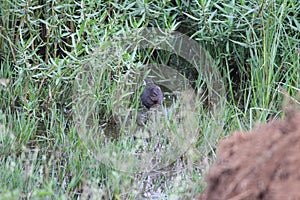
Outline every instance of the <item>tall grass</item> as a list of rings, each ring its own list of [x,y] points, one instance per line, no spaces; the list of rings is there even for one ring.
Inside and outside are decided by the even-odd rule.
[[[218,141],[237,129],[250,129],[255,123],[281,117],[284,93],[296,98],[299,88],[299,55],[300,5],[299,1],[204,1],[124,1],[116,3],[108,1],[40,1],[2,0],[0,4],[0,78],[10,80],[9,84],[0,86],[0,170],[0,199],[49,198],[61,199],[74,198],[134,199],[147,197],[154,198],[193,198],[205,188],[204,175],[215,156],[215,148]],[[178,96],[172,105],[161,110],[161,114],[149,121],[145,127],[140,127],[135,123],[142,109],[139,98],[142,91],[143,78],[149,74],[147,64],[161,64],[170,65],[188,77],[197,91],[205,90],[205,75],[195,73],[188,62],[168,52],[153,48],[142,50],[125,51],[117,46],[111,46],[111,38],[120,38],[131,30],[148,27],[158,27],[163,30],[176,30],[186,34],[203,46],[214,59],[218,71],[222,74],[227,93],[221,97],[220,107],[215,113],[200,96],[207,93],[198,93],[192,102],[188,95]]]

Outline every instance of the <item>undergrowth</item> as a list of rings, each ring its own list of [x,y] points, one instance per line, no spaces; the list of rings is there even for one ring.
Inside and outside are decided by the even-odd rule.
[[[115,2],[105,1],[36,1],[5,0],[0,2],[0,84],[0,132],[0,164],[1,174],[0,199],[34,198],[73,199],[134,199],[145,198],[190,199],[201,193],[205,187],[204,175],[215,156],[215,149],[218,141],[237,129],[251,129],[255,122],[263,122],[282,117],[284,99],[289,98],[297,104],[300,72],[299,57],[300,1],[256,1],[252,0],[232,1],[130,1]],[[120,39],[134,30],[142,30],[150,27],[160,28],[163,32],[178,31],[198,42],[212,58],[216,72],[220,74],[225,93],[218,94],[218,106],[212,105],[208,89],[212,87],[204,74],[178,55],[160,49],[154,41],[152,46],[146,49],[122,48]],[[181,91],[182,95],[174,94],[173,89],[164,91],[168,106],[163,106],[157,118],[155,112],[144,128],[135,124],[143,112],[140,97],[143,87],[143,79],[153,73],[148,66],[152,65],[162,64],[170,67],[166,71],[177,70],[181,77],[187,77],[194,88],[188,92]],[[162,80],[157,78],[158,85],[171,85],[172,80]]]

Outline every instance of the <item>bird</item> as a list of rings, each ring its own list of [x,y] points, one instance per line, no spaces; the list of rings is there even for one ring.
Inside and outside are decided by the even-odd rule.
[[[163,102],[163,93],[160,87],[155,84],[151,78],[145,78],[146,87],[142,93],[141,98],[142,104],[148,109],[155,107],[162,104]]]

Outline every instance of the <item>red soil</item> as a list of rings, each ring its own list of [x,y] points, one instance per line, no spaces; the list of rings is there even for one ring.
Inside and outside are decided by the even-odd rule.
[[[248,133],[238,131],[233,133],[231,137],[220,142],[217,152],[217,159],[207,175],[206,179],[208,184],[206,189],[200,197],[200,200],[251,200],[258,199],[273,200],[300,199],[300,114],[290,109],[285,120],[278,120],[267,124],[263,124]]]

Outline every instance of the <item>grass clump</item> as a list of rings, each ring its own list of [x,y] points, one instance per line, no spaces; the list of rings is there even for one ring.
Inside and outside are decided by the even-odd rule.
[[[295,100],[299,89],[299,1],[273,1],[259,2],[251,0],[238,2],[232,1],[125,1],[121,2],[99,1],[15,1],[5,0],[0,3],[0,84],[0,162],[1,176],[0,199],[34,198],[90,198],[119,199],[154,198],[193,198],[205,188],[203,175],[215,157],[215,148],[218,141],[237,129],[251,129],[256,121],[265,121],[282,116],[282,103],[285,92]],[[220,80],[227,93],[219,95],[218,108],[211,105],[210,76],[201,72],[205,66],[194,69],[189,62],[171,52],[158,48],[162,41],[148,41],[152,46],[143,49],[122,44],[123,37],[131,37],[134,31],[144,30],[149,27],[160,28],[164,34],[171,30],[183,33],[199,43],[213,59],[216,72],[221,74]],[[173,91],[164,91],[169,105],[143,127],[137,126],[136,122],[142,112],[140,100],[143,79],[154,71],[151,65],[164,65],[169,72],[177,71],[181,77],[188,77],[194,92],[183,93],[172,100]],[[169,79],[158,83],[166,85],[173,81]]]

